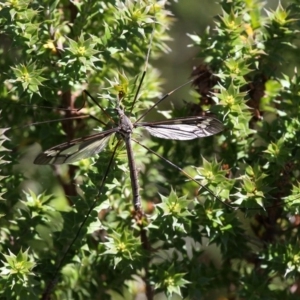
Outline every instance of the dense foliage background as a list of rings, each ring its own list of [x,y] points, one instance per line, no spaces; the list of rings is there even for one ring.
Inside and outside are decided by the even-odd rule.
[[[123,91],[127,97],[121,102],[127,111],[131,106],[146,60],[152,32],[153,38],[147,73],[132,114],[134,120],[162,95],[160,85],[164,81],[176,88],[172,78],[162,78],[150,64],[161,55],[168,63],[169,28],[175,20],[171,13],[172,9],[166,1],[22,1],[6,1],[0,4],[1,55],[1,143],[0,240],[1,258],[0,299],[7,299],[288,299],[298,299],[300,258],[298,237],[300,189],[299,184],[299,108],[298,44],[300,12],[300,1],[288,1],[272,9],[257,1],[221,1],[212,4],[220,13],[209,20],[210,27],[201,33],[196,27],[188,35],[200,62],[189,70],[195,79],[189,102],[183,101],[168,111],[160,106],[145,118],[156,120],[172,117],[203,114],[210,109],[224,124],[225,130],[217,136],[190,142],[169,141],[150,138],[143,132],[135,134],[137,139],[190,174],[198,184],[141,146],[134,144],[135,156],[138,165],[143,207],[149,219],[137,220],[132,205],[132,195],[124,146],[119,148],[104,185],[101,184],[117,141],[113,138],[102,155],[67,166],[37,166],[32,163],[38,152],[63,142],[92,133],[93,129],[105,127],[94,118],[57,122],[47,121],[91,114],[111,128],[112,124],[93,102],[83,96],[86,88],[114,118],[118,92]],[[182,94],[176,93],[164,103],[182,100]],[[208,4],[200,8],[201,12],[210,11]]]

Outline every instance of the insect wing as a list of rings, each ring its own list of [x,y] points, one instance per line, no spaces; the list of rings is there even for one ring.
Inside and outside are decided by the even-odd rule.
[[[61,144],[53,147],[39,154],[34,161],[34,164],[42,165],[51,164],[67,164],[71,163],[93,156],[102,151],[105,147],[111,135],[116,132],[119,128],[113,128],[113,129],[89,136],[72,140],[72,141]]]
[[[216,134],[220,132],[224,129],[223,124],[217,119],[212,117],[206,116],[201,116],[197,117],[191,117],[174,119],[152,123],[146,122],[138,123],[134,125],[137,127],[143,127],[152,135],[159,138],[169,139],[176,140],[188,140],[210,136]]]

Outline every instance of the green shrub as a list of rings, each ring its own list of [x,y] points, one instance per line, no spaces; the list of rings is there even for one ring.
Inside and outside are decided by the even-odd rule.
[[[129,111],[136,93],[153,33],[150,61],[168,51],[166,43],[170,38],[167,31],[172,22],[168,8],[160,1],[28,1],[8,1],[0,4],[1,52],[1,161],[0,193],[1,223],[1,299],[131,299],[144,292],[150,300],[162,292],[167,298],[214,299],[225,297],[233,299],[297,299],[299,270],[298,203],[300,199],[299,174],[299,78],[297,73],[298,51],[297,43],[300,12],[298,0],[284,7],[280,3],[275,11],[265,10],[261,1],[220,1],[221,12],[212,28],[200,35],[189,35],[203,63],[194,70],[195,103],[170,113],[157,109],[157,117],[175,117],[198,114],[209,109],[224,123],[225,130],[220,135],[190,142],[182,142],[143,137],[143,144],[165,157],[196,179],[201,185],[187,178],[169,164],[134,143],[135,158],[139,169],[140,193],[148,219],[137,217],[132,207],[132,195],[125,149],[119,146],[113,163],[109,162],[118,141],[111,139],[101,155],[67,166],[35,166],[33,161],[43,146],[44,150],[61,143],[90,134],[102,122],[111,128],[115,119],[111,120],[83,92],[86,88],[113,117],[119,92],[126,94],[121,104]],[[136,119],[161,96],[161,79],[150,63],[131,118]],[[84,115],[95,117],[56,122],[47,121]]]

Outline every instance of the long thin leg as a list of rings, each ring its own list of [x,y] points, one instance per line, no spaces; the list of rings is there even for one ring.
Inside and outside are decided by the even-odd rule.
[[[131,140],[135,142],[147,150],[166,162],[170,165],[178,170],[188,178],[199,185],[201,188],[205,189],[208,193],[214,197],[220,202],[226,206],[234,210],[256,210],[259,208],[255,207],[241,207],[233,206],[223,201],[216,195],[207,187],[203,185],[198,181],[193,178],[186,172],[181,168],[164,157],[159,154],[153,150],[149,148],[133,138]],[[277,205],[267,206],[269,207],[264,207],[264,210],[271,209],[282,206],[282,204],[275,204]],[[299,199],[299,197],[296,197],[296,198],[286,202],[286,203],[294,201]]]
[[[145,76],[147,71],[149,58],[150,56],[151,49],[154,33],[154,27],[151,34],[149,46],[146,58],[144,70],[136,92],[135,95],[134,99],[132,103],[131,108],[129,112],[131,113],[134,107],[139,93]]]
[[[50,120],[38,122],[31,123],[27,125],[21,126],[21,128],[30,127],[28,126],[37,125],[50,123],[64,121],[69,121],[78,119],[91,118],[95,120],[105,126],[106,126],[106,124],[97,118],[93,116],[88,114],[89,115],[73,116],[75,117],[63,118]]]
[[[208,188],[200,183],[200,182],[191,177],[190,175],[181,168],[167,159],[162,156],[153,150],[147,147],[138,141],[132,138],[132,141],[136,142],[138,144],[155,155],[169,164],[178,170],[188,178],[196,183],[204,189],[210,194],[223,204],[231,208],[232,209],[238,209],[238,207],[234,207],[224,202]]]
[[[68,118],[63,118],[50,120],[38,122],[31,123],[27,125],[22,126],[21,128],[30,127],[28,126],[37,125],[51,123],[56,122],[72,120],[78,119],[82,119],[90,117],[90,115],[83,115],[79,116],[76,116]]]
[[[83,221],[79,227],[74,238],[68,246],[59,262],[57,267],[53,275],[52,279],[47,285],[44,291],[42,298],[42,300],[46,300],[50,299],[51,293],[56,284],[58,279],[58,275],[61,269],[66,258],[68,253],[78,238],[81,231],[89,217],[90,214],[97,204],[99,199],[98,198],[100,195],[105,182],[109,172],[111,166],[117,149],[121,140],[119,140],[119,141],[115,147],[115,148],[108,164],[105,172],[100,184],[100,187],[96,196]]]
[[[173,93],[181,88],[186,85],[194,81],[194,79],[190,80],[183,84],[166,94],[161,98],[150,108],[145,112],[137,119],[135,123],[139,122],[142,118],[143,118],[152,110],[159,104],[169,96]]]
[[[84,93],[89,96],[92,101],[98,106],[103,113],[104,114],[108,117],[111,122],[115,124],[114,120],[111,117],[105,110],[106,109],[102,109],[104,108],[100,105],[99,104],[90,93],[86,90],[84,90]]]

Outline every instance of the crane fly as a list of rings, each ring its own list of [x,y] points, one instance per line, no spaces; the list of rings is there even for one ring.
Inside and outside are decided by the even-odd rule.
[[[139,187],[137,171],[132,146],[132,134],[135,128],[142,127],[152,135],[159,138],[175,140],[190,140],[210,136],[218,133],[223,130],[223,124],[216,118],[209,116],[200,116],[186,117],[154,122],[137,122],[132,123],[130,119],[125,113],[120,103],[123,95],[120,96],[115,109],[119,118],[119,122],[118,126],[99,133],[70,141],[53,147],[41,153],[35,158],[34,163],[40,165],[52,164],[55,165],[72,163],[95,155],[99,153],[104,149],[112,135],[117,134],[122,138],[125,143],[127,153],[133,196],[133,203],[136,211],[141,211],[141,204],[139,192]],[[150,110],[167,97],[165,96],[157,102]],[[88,91],[87,94],[91,97]]]
[[[121,103],[125,95],[123,91],[119,91],[115,110],[119,118],[118,126],[96,134],[72,140],[55,146],[39,154],[34,160],[34,164],[41,165],[55,165],[72,163],[95,155],[101,152],[107,144],[111,136],[115,134],[119,135],[125,143],[130,174],[132,193],[133,191],[133,204],[136,212],[142,212],[139,190],[138,176],[132,146],[132,134],[135,128],[142,127],[152,135],[159,138],[175,140],[189,140],[206,137],[219,133],[223,130],[223,124],[216,118],[209,116],[196,116],[186,117],[154,122],[138,122],[143,118],[160,103],[174,92],[188,84],[194,82],[193,78],[165,95],[161,98],[145,112],[133,123],[122,108]],[[150,39],[150,43],[146,57],[144,70],[139,83],[132,102],[130,112],[132,112],[139,95],[146,73],[151,50],[152,41],[154,32],[154,27]],[[107,113],[87,91],[84,91],[102,111],[107,115]],[[110,161],[102,181],[100,189],[101,189],[110,167],[111,163]],[[197,182],[211,194],[213,195],[212,191]],[[111,160],[113,159],[115,152],[112,153]],[[182,170],[172,163],[170,164]],[[170,163],[166,158],[166,162]]]

